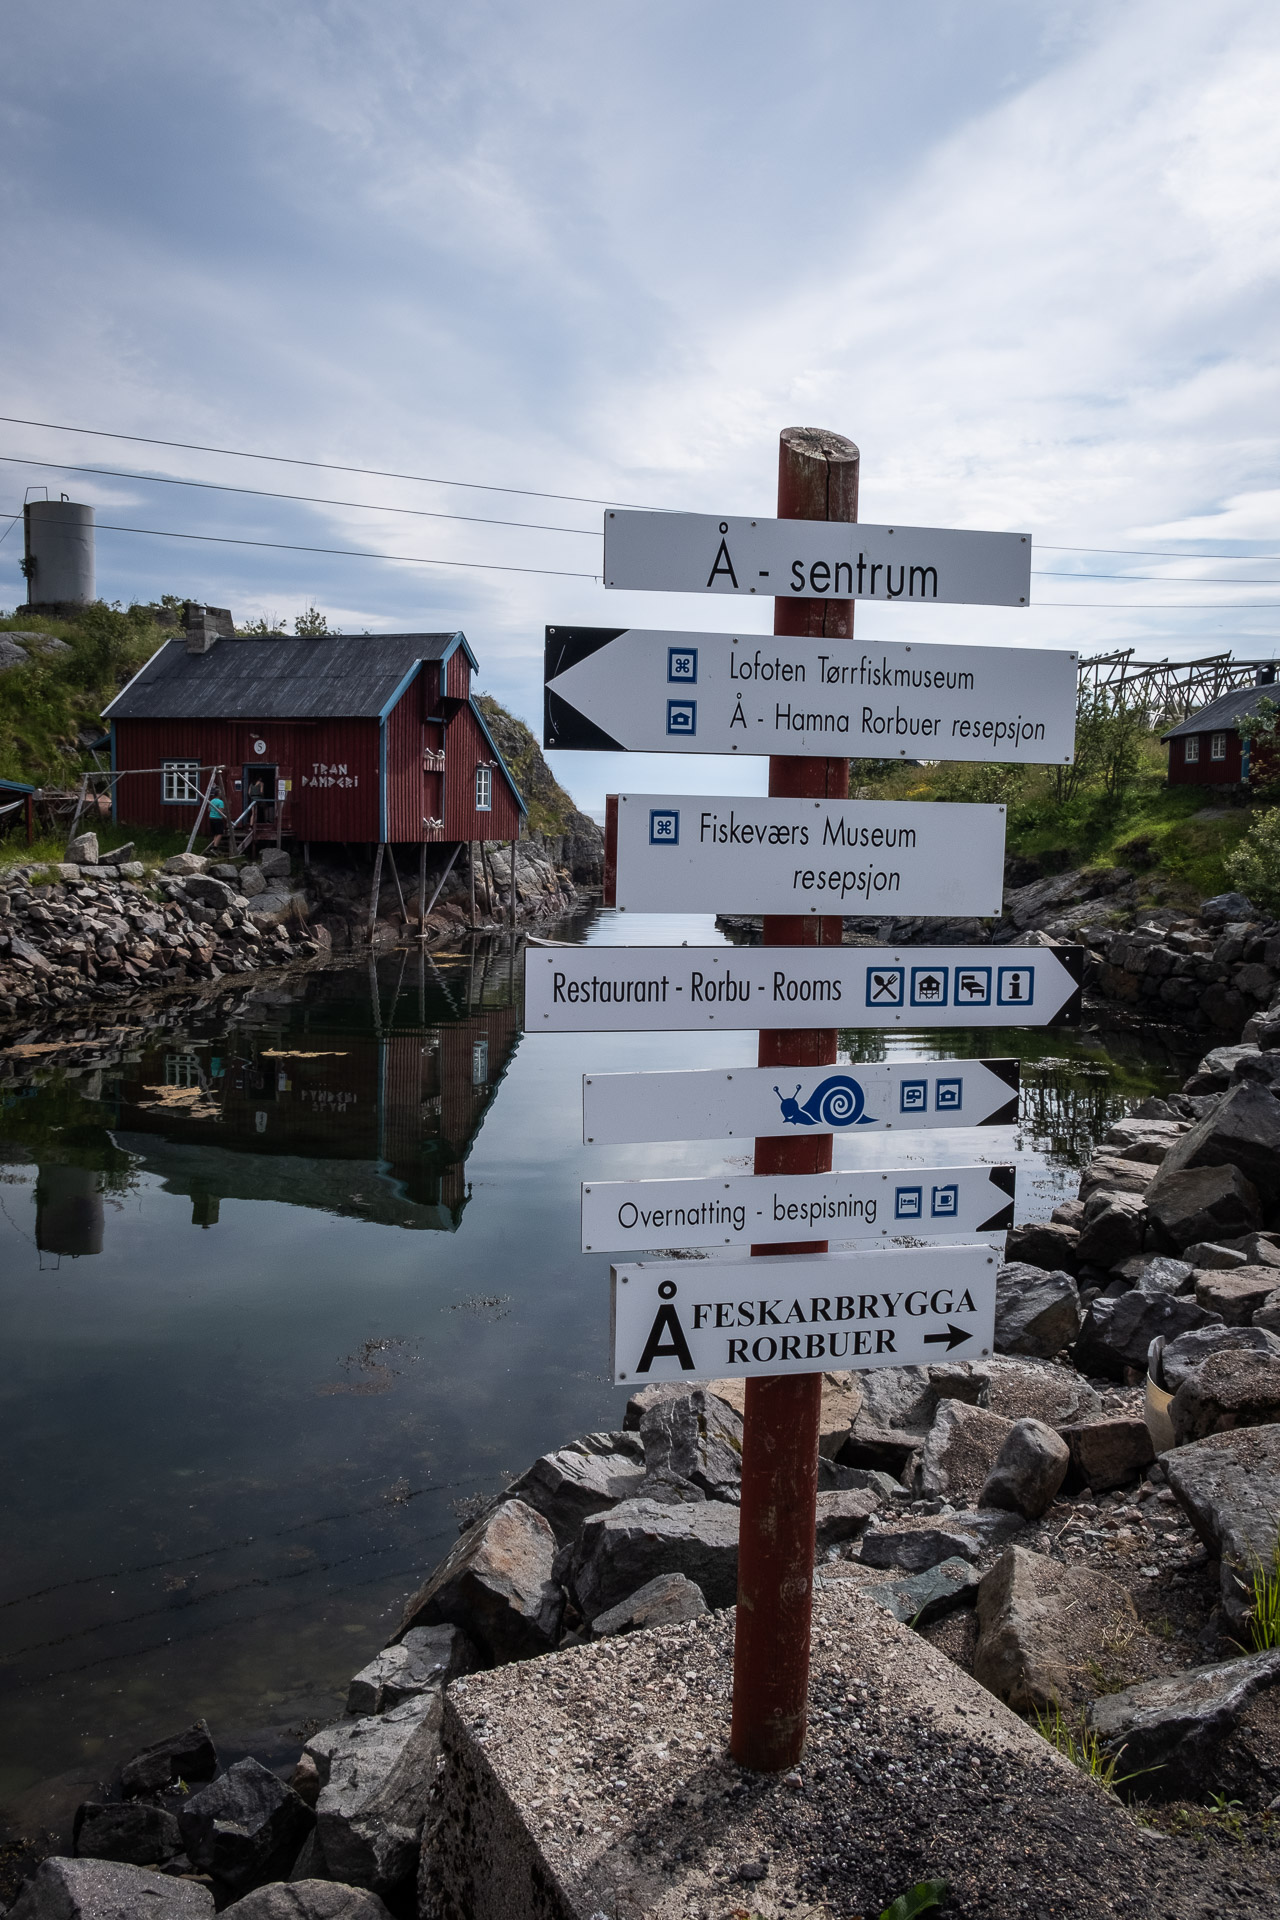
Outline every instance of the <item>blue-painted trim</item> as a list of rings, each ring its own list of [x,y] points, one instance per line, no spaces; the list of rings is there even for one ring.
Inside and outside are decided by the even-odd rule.
[[[21,794],[32,794],[37,790],[34,786],[5,778],[0,778],[0,790]]]
[[[478,724],[496,759],[496,763],[516,801],[522,817],[528,817],[528,808],[521,795],[484,719],[483,713],[477,705],[475,697],[471,696],[469,705]]]

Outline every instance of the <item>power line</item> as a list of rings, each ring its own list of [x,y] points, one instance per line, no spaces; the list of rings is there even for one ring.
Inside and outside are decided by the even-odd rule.
[[[1271,584],[1280,585],[1280,580],[1257,579],[1247,580],[1234,580],[1226,577],[1206,576],[1188,576],[1180,578],[1174,576],[1124,575],[1115,573],[1065,572],[1032,569],[1033,576],[1064,579],[1166,582],[1173,585],[1194,584],[1224,584],[1239,588],[1249,588],[1261,584]]]
[[[304,466],[309,468],[453,487],[592,505],[633,507],[637,504],[585,496],[574,496],[538,490],[470,482],[331,463],[289,456],[281,456],[156,438],[25,419],[0,415],[0,422],[29,425],[54,431],[78,433],[142,444],[185,450],[205,451],[225,456]]]
[[[601,577],[593,573],[556,569],[384,554],[362,550],[351,550],[224,536],[214,536],[166,530],[136,528],[97,522],[97,530],[118,531],[125,533],[220,544],[228,544],[342,557],[352,557],[404,564],[456,567],[471,570],[492,570],[597,580]],[[20,516],[0,515],[11,520]]]
[[[1280,561],[1280,554],[1227,555],[1191,552],[1176,553],[1165,550],[1116,549],[1055,545],[1037,540],[1035,546],[1045,551],[1096,553],[1177,559],[1207,559],[1230,563],[1245,563],[1253,561]]]
[[[319,497],[162,476],[141,474],[62,463],[56,463],[0,454],[0,461],[62,472],[70,472],[142,482],[148,484],[162,484],[304,503],[438,519],[529,530],[551,531],[598,539],[602,537],[598,530],[548,526],[538,523],[527,523],[386,505],[333,500]]]

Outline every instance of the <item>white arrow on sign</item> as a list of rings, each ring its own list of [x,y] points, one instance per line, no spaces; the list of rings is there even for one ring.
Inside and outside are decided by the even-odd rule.
[[[530,947],[525,950],[525,1025],[527,1031],[672,1031],[830,1026],[864,1029],[985,1028],[1036,1027],[1070,1024],[1079,1019],[1084,952],[1081,947],[828,948]]]
[[[1009,1164],[794,1175],[760,1175],[583,1183],[582,1192],[582,1252],[647,1251],[825,1239],[851,1245],[948,1241],[1005,1231],[1013,1222],[1015,1168]]]
[[[1030,598],[1031,536],[1026,534],[608,509],[604,517],[604,584],[610,588],[867,600],[913,604],[970,604],[1026,606]]]
[[[1013,1125],[1017,1122],[1020,1069],[1019,1060],[908,1059],[818,1067],[591,1074],[583,1079],[584,1143],[604,1144],[772,1136],[801,1138],[804,1134]]]
[[[544,747],[567,749],[802,755],[836,752],[861,757],[936,757],[951,761],[1070,762],[1074,756],[1078,654],[1014,648],[836,641],[729,634],[548,626],[544,658]]]
[[[628,1263],[611,1268],[614,1383],[627,1385],[937,1363],[951,1354],[960,1359],[988,1357],[993,1348],[997,1273],[1002,1255],[997,1247],[981,1243],[732,1261]]]
[[[616,798],[616,869],[606,859],[605,904],[632,911],[800,914],[849,914],[880,910],[902,915],[998,917],[1002,904],[1006,811],[1001,805],[623,794],[608,797],[607,847],[613,847]]]

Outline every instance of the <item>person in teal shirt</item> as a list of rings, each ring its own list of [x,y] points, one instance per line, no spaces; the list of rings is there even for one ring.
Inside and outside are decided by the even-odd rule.
[[[221,796],[216,795],[210,800],[209,813],[210,823],[215,828],[214,836],[206,850],[210,853],[217,849],[221,849],[226,827],[226,812],[225,803]]]

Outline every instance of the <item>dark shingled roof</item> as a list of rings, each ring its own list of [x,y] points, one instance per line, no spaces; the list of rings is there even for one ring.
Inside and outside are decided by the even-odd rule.
[[[460,646],[474,669],[476,664],[463,635],[452,632],[239,640],[218,639],[206,654],[190,654],[182,637],[169,640],[103,712],[109,719],[214,719],[246,721],[280,719],[379,718],[419,661],[443,662]]]
[[[1165,740],[1212,730],[1231,731],[1238,718],[1255,713],[1264,698],[1280,706],[1280,685],[1268,684],[1260,686],[1242,688],[1223,695],[1161,736]]]

